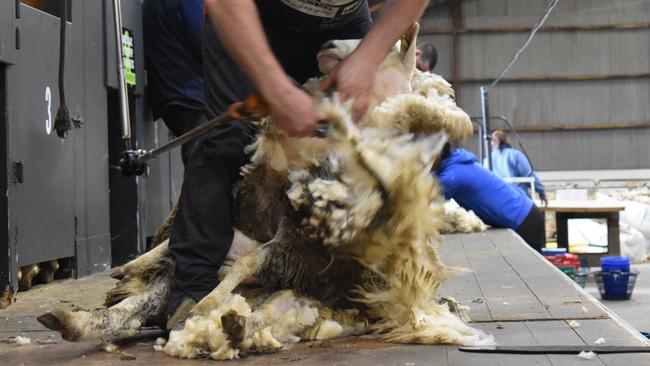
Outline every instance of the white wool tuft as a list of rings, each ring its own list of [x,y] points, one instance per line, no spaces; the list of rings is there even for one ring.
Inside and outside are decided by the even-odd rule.
[[[595,359],[597,355],[592,351],[581,351],[577,356],[578,358],[586,360],[591,360]]]
[[[159,337],[160,338],[157,338],[153,347],[154,351],[161,352],[165,351],[164,350],[164,347],[167,342],[167,340],[163,338]]]
[[[423,72],[416,69],[413,72],[411,76],[411,82],[412,92],[426,97],[433,95],[445,96],[454,99],[455,95],[452,85],[439,75],[427,71]]]
[[[231,310],[235,310],[239,315],[247,315],[251,313],[250,307],[242,296],[234,294],[227,299],[216,309],[205,315],[196,315],[187,319],[184,328],[180,330],[170,332],[169,339],[162,350],[169,355],[181,358],[194,358],[207,355],[211,358],[219,360],[238,358],[239,351],[231,347],[226,334],[222,331],[221,316],[225,313]]]
[[[386,100],[375,108],[370,114],[370,118],[367,125],[376,128],[395,128],[401,132],[430,133],[438,131],[443,131],[453,140],[457,141],[467,137],[473,133],[471,121],[468,115],[456,106],[454,101],[449,97],[433,93],[427,96],[412,94],[400,94]]]
[[[317,334],[316,335],[315,339],[319,340],[323,340],[332,339],[340,336],[343,332],[343,328],[340,324],[335,321],[331,320],[326,320],[321,324]]]
[[[487,230],[487,226],[483,222],[472,210],[466,210],[460,206],[453,200],[445,201],[444,208],[444,216],[443,221],[447,225],[440,230],[442,234],[465,233],[481,232]]]
[[[16,337],[11,339],[12,343],[14,343],[18,345],[26,345],[31,344],[31,339],[27,337],[20,336],[16,336]]]
[[[206,355],[214,359],[221,360],[238,358],[240,350],[255,350],[261,352],[280,349],[284,343],[292,343],[300,341],[300,335],[311,327],[315,325],[319,315],[320,303],[313,300],[297,297],[289,289],[275,293],[253,312],[242,296],[236,294],[232,295],[215,310],[206,315],[195,315],[187,319],[183,330],[170,332],[169,340],[163,349],[169,355],[184,358],[195,358]],[[237,344],[232,344],[224,330],[221,321],[221,316],[232,310],[246,319],[244,340]]]
[[[607,194],[612,197],[624,201],[633,201],[648,205],[650,205],[650,187],[642,187],[631,190],[627,191],[623,191],[609,192]]]

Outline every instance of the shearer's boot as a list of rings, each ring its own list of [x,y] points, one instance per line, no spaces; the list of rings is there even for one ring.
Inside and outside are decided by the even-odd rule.
[[[181,302],[173,314],[168,318],[166,325],[166,329],[169,331],[173,330],[176,326],[184,321],[187,317],[191,309],[196,305],[196,301],[190,297],[185,297]]]

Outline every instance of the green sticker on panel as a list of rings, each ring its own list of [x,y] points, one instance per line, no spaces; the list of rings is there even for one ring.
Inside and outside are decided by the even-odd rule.
[[[123,58],[123,62],[125,67],[125,80],[127,85],[134,86],[136,85],[135,63],[134,59],[133,38],[132,33],[128,28],[123,28],[122,43]]]

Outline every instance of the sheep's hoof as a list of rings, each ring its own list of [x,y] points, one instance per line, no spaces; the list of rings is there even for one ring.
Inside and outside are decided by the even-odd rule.
[[[20,276],[19,287],[19,291],[26,291],[31,289],[33,280],[41,270],[38,264],[34,264],[30,265],[21,267],[22,276]]]
[[[126,272],[124,266],[118,266],[120,267],[115,267],[110,274],[110,277],[120,280],[124,278],[126,274]]]
[[[241,167],[239,172],[240,176],[245,177],[252,175],[252,173],[256,166],[252,162]]]
[[[40,267],[41,271],[38,273],[37,278],[40,283],[46,284],[53,281],[55,274],[60,267],[57,259],[52,260],[40,263]]]
[[[46,313],[38,317],[37,321],[47,328],[53,330],[58,331],[61,335],[63,339],[70,341],[76,341],[81,339],[81,331],[72,325],[73,322],[70,313],[64,310],[58,309],[51,312]]]
[[[239,315],[235,310],[231,310],[221,315],[221,320],[224,333],[226,333],[232,345],[238,345],[243,341],[245,334],[246,318]]]

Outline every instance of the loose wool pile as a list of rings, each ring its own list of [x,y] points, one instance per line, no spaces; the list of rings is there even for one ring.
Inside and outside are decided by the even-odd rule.
[[[487,225],[471,210],[466,210],[460,206],[453,200],[445,202],[444,207],[444,217],[443,221],[446,225],[439,230],[443,234],[468,233],[481,232],[487,230]]]
[[[626,191],[620,191],[607,193],[612,197],[624,201],[633,201],[638,202],[644,204],[650,205],[650,187],[644,187]]]

